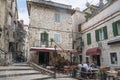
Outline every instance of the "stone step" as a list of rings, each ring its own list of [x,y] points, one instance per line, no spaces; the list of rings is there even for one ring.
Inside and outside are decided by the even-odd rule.
[[[20,71],[29,70],[34,70],[31,68],[27,69],[0,69],[0,71],[17,71],[22,70]]]
[[[19,76],[15,76],[7,77],[9,76],[5,77],[0,77],[0,80],[32,80],[36,79],[39,80],[51,78],[50,76],[41,74],[36,74],[34,75],[25,75]]]
[[[0,77],[5,77],[10,76],[8,77],[13,76],[17,76],[24,75],[28,75],[41,74],[39,71],[31,70],[26,70],[28,71],[24,70],[25,71],[21,70],[23,71],[0,71]]]
[[[32,67],[26,66],[0,66],[0,70],[9,70],[14,69],[12,70],[19,69],[34,69]]]
[[[13,66],[30,66],[26,63],[15,63],[13,64],[11,65]]]

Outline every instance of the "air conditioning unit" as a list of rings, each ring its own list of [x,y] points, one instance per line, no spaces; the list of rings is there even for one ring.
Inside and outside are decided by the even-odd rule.
[[[100,42],[98,42],[98,47],[99,49],[103,49],[102,43]]]

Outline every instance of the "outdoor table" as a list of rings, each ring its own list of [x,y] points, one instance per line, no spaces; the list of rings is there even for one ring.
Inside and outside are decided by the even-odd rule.
[[[92,68],[91,70],[93,74],[94,79],[97,79],[98,77],[98,73],[99,69],[95,68]]]
[[[117,76],[117,71],[111,70],[109,71],[107,71],[107,75],[108,79],[109,80],[112,78],[112,80],[116,80],[115,79]]]

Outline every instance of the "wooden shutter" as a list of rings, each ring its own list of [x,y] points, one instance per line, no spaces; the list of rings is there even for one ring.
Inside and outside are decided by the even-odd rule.
[[[107,26],[105,26],[104,28],[103,26],[104,38],[104,39],[108,39],[107,28]]]
[[[96,41],[99,41],[99,30],[95,30],[95,33]]]
[[[117,23],[118,22],[114,22],[113,24],[112,22],[113,31],[113,35],[116,36],[118,35]]]
[[[91,34],[89,32],[87,35],[87,43],[88,45],[91,44]]]
[[[41,41],[44,41],[44,33],[41,33]]]

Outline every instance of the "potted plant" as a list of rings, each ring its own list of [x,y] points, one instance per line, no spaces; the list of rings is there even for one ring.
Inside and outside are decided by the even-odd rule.
[[[54,41],[54,39],[52,38],[50,38],[50,45],[52,48],[52,44]]]
[[[100,77],[100,80],[106,80],[107,76],[107,71],[108,71],[106,67],[102,68],[101,67],[98,73]]]

